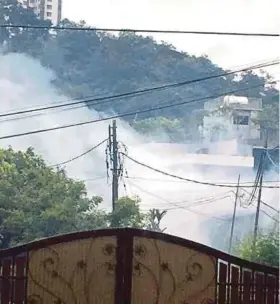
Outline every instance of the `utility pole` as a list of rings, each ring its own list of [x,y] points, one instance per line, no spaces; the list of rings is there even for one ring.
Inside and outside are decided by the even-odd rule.
[[[264,170],[265,165],[264,163],[267,151],[268,136],[267,134],[265,145],[265,151],[262,153],[260,161],[260,176],[259,189],[257,201],[257,206],[255,220],[254,228],[253,241],[253,249],[255,248],[258,231],[259,219],[260,208],[261,202],[262,189]]]
[[[260,160],[260,169],[261,171],[260,176],[259,189],[257,201],[257,206],[255,218],[254,230],[253,239],[253,248],[255,248],[256,241],[258,232],[259,218],[260,209],[261,199],[262,190],[263,176],[264,167],[263,163],[264,159],[264,153],[263,153]]]
[[[232,220],[230,236],[229,247],[229,254],[231,253],[232,247],[233,235],[235,222],[236,214],[237,204],[239,192],[240,180],[240,175],[239,173],[238,180],[235,196],[235,199],[233,215]]]
[[[118,180],[119,176],[118,163],[118,148],[117,135],[117,131],[116,120],[113,120],[113,122],[112,127],[109,127],[109,138],[110,138],[109,142],[111,155],[112,167],[112,208],[114,212],[115,208],[115,207],[118,200]]]

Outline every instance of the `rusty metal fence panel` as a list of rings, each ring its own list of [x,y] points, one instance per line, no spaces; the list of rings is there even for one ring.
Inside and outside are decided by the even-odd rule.
[[[26,299],[26,295],[27,273],[26,274],[28,258],[26,253],[23,254],[9,257],[2,258],[0,264],[0,304],[8,304],[12,303],[19,304],[23,303]]]
[[[218,266],[217,286],[218,292],[218,304],[278,304],[279,289],[278,284],[279,277],[278,270],[274,268],[270,268],[260,265],[251,265],[251,263],[244,261],[238,264],[237,263],[233,264],[229,262],[219,261]]]
[[[279,274],[278,269],[242,260],[200,244],[165,234],[141,230],[125,228],[126,229],[110,229],[75,233],[42,240],[21,246],[0,251],[0,304],[133,304],[250,304],[277,304],[279,299]]]

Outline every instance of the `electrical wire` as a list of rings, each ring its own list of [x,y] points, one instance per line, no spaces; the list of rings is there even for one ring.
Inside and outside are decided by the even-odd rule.
[[[82,157],[96,149],[100,146],[106,142],[107,142],[108,139],[106,137],[106,139],[102,141],[93,147],[87,150],[81,154],[70,159],[60,163],[53,165],[48,166],[50,167],[57,167],[67,164],[76,160]]]
[[[268,159],[274,167],[278,170],[279,170],[279,164],[278,167],[271,157],[267,149],[266,151],[266,155]]]
[[[29,113],[54,109],[71,106],[74,105],[83,104],[83,107],[88,106],[84,103],[95,102],[95,103],[89,105],[93,106],[98,105],[110,102],[115,99],[139,96],[139,95],[152,92],[166,89],[175,88],[182,86],[200,82],[217,78],[223,77],[234,74],[265,67],[277,65],[279,64],[279,60],[275,60],[265,64],[261,64],[245,68],[216,75],[212,75],[200,78],[170,84],[143,89],[125,93],[106,96],[96,98],[86,99],[76,101],[67,103],[50,105],[49,106],[34,108],[12,112],[4,113],[0,114],[0,117],[5,117],[24,114]]]
[[[87,96],[74,98],[63,100],[57,101],[53,101],[50,103],[43,105],[34,105],[31,107],[43,108],[47,107],[51,104],[52,105],[63,104],[75,101],[81,101],[90,100],[96,98],[102,97],[103,96],[93,95],[89,95]],[[264,64],[278,60],[279,62],[279,57],[275,57],[277,58],[273,58],[251,62],[247,64],[240,65],[229,68],[228,70],[231,70],[243,68],[250,66],[253,67],[257,65]],[[162,87],[163,86],[169,84],[175,84],[171,80],[170,81],[166,81],[163,85],[162,81],[158,81],[152,82],[153,86],[160,83]],[[13,111],[11,112],[16,112],[30,109],[30,105],[29,107],[23,107],[11,110]],[[21,117],[24,118],[22,119],[36,116],[45,115],[45,113],[39,113],[41,114],[27,116]],[[9,119],[11,120],[1,120],[1,122],[4,121],[9,121],[14,119]],[[79,108],[81,107],[79,107],[74,107],[76,108],[72,108],[69,110]],[[0,111],[0,115],[5,113],[1,112]],[[65,109],[61,111],[64,111],[69,109]],[[86,105],[82,105],[83,108]],[[219,91],[217,90],[216,90],[212,92]]]
[[[126,178],[137,180],[149,181],[160,182],[180,183],[186,183],[186,181],[177,180],[173,180],[159,179],[147,178],[135,176],[126,176]],[[279,183],[280,181],[278,180],[276,181],[263,181],[263,183]],[[244,181],[243,184],[252,184],[255,182],[253,181]],[[226,183],[228,184],[232,184],[236,185],[236,183],[232,183],[234,182],[230,183]]]
[[[230,91],[224,92],[220,94],[208,96],[182,102],[164,105],[159,106],[141,110],[123,113],[99,119],[70,124],[54,127],[19,133],[9,135],[1,136],[0,139],[7,139],[19,137],[36,134],[48,132],[58,130],[74,127],[82,126],[103,121],[107,121],[110,120],[129,116],[138,114],[152,112],[150,111],[160,110],[176,106],[179,106],[196,102],[201,101],[218,98],[227,95],[233,94],[262,86],[263,85],[257,85],[246,88],[238,89]]]
[[[275,217],[272,216],[262,209],[260,209],[260,213],[261,212],[268,217],[274,221],[278,223],[279,223],[279,219],[278,221]],[[256,204],[252,203],[251,205],[255,207],[257,207]]]
[[[258,166],[258,167],[254,184],[254,187],[251,193],[250,194],[249,198],[245,205],[247,206],[251,205],[253,201],[256,197],[256,192],[258,188],[258,186],[260,182],[261,175],[263,174],[266,163],[266,159],[270,160],[272,163],[273,164],[274,164],[273,160],[271,158],[268,153],[268,149],[266,147],[265,151],[262,152]],[[274,151],[277,149],[277,145],[276,147],[271,150]],[[275,210],[276,212],[276,209]]]
[[[253,188],[251,192],[247,202],[245,204],[246,206],[250,206],[253,202],[253,200],[256,195],[257,189],[258,189],[258,185],[260,181],[261,176],[263,173],[263,169],[264,165],[263,162],[265,161],[264,154],[262,152],[256,175]]]
[[[172,210],[176,210],[181,209],[186,210],[190,212],[196,213],[196,214],[208,217],[219,220],[224,221],[228,221],[232,219],[225,219],[217,217],[211,216],[209,216],[203,213],[199,212],[195,210],[189,209],[191,207],[200,206],[195,204],[187,207],[181,206],[177,204],[179,203],[173,203],[157,195],[146,190],[145,190],[137,185],[134,184],[130,182],[131,185],[135,187],[147,194],[165,202],[166,202],[170,205],[172,205],[176,207],[166,208],[162,208],[162,209],[167,211]],[[279,220],[278,220],[270,215],[266,212],[264,210],[260,209],[260,211],[274,221],[279,223]],[[226,197],[217,198],[215,201],[228,197],[230,196],[224,196]],[[211,201],[214,202],[214,201],[215,200]],[[209,202],[204,202],[207,203]]]
[[[277,33],[259,33],[237,32],[231,32],[209,31],[201,31],[179,30],[169,30],[147,29],[135,29],[123,28],[125,29],[117,28],[103,28],[81,27],[68,27],[57,25],[59,26],[45,26],[35,25],[13,24],[0,24],[0,28],[11,28],[34,29],[57,30],[80,31],[91,31],[98,32],[96,31],[105,32],[117,32],[150,33],[159,34],[157,33],[172,34],[183,34],[206,35],[212,35],[235,36],[239,36],[262,37],[279,37],[280,35]]]
[[[154,179],[138,177],[127,176],[129,175],[125,176],[128,179],[142,180],[146,181],[165,182],[186,183],[186,181],[176,180],[172,180]],[[261,203],[267,207],[279,213],[280,213],[280,211],[275,208],[267,203],[261,200]],[[279,183],[279,181],[265,181],[262,183]],[[243,188],[240,188],[248,194],[250,194],[250,192]],[[250,184],[255,182],[243,182],[243,184]],[[233,191],[228,191],[231,192]],[[229,182],[228,184],[230,184]]]
[[[191,205],[188,206],[190,207],[194,207],[202,205],[206,203],[211,203],[221,199],[224,199],[230,197],[229,193],[234,193],[234,191],[232,190],[228,191],[227,191],[223,193],[222,193],[218,196],[213,197],[213,196],[205,198],[206,197],[198,198],[194,201],[192,201]],[[188,201],[176,201],[178,202],[174,202],[179,205],[180,204],[185,204],[190,202]],[[129,180],[129,183],[134,186],[136,187],[140,187],[133,183]],[[124,177],[127,179],[129,179],[129,177],[127,176]],[[171,203],[172,205],[174,204],[172,203]]]
[[[269,208],[278,213],[280,213],[280,211],[269,204],[265,202],[262,200],[261,199],[261,203],[265,206]],[[251,193],[242,187],[240,188],[248,194],[252,194]],[[256,197],[255,195],[253,199],[257,198]]]
[[[98,180],[107,178],[107,176],[98,176],[96,177],[84,179],[79,180],[82,182],[89,182]]]
[[[10,117],[2,119],[0,119],[0,123],[22,120],[40,116],[49,115],[67,112],[68,111],[72,111],[77,109],[87,107],[92,105],[89,103],[85,104],[79,105],[72,107],[70,107],[65,109],[61,109],[57,111],[53,111],[40,113],[30,114],[32,115],[26,115],[18,117],[17,116],[10,118]],[[183,98],[179,98],[179,99],[170,100],[169,102],[171,103],[181,101],[183,100]],[[220,93],[221,89],[217,89],[210,92],[212,93],[210,94],[218,92],[216,93]],[[208,111],[208,114],[211,114],[217,111],[215,110],[211,110],[213,111]],[[197,98],[197,95],[192,95],[191,97],[187,97],[190,98]],[[162,102],[164,103],[158,103],[159,106],[164,104],[167,102]]]
[[[137,185],[132,185],[137,188],[141,191],[153,197],[170,204],[175,206],[179,209],[185,210],[189,212],[204,216],[215,219],[223,221],[227,221],[229,220],[225,219],[209,215],[199,212],[195,210],[189,209],[189,207],[184,207],[171,202],[162,197],[157,195],[157,194],[152,193],[146,190],[145,190]],[[165,208],[164,210],[166,210]]]
[[[274,221],[278,223],[279,223],[279,220],[275,218],[269,214],[265,211],[261,209],[260,208],[260,212],[261,212]]]
[[[8,118],[0,119],[0,123],[6,122],[17,121],[31,118],[40,116],[49,115],[67,112],[67,111],[71,111],[82,108],[86,107],[91,106],[91,103],[87,103],[87,104],[78,105],[73,107],[70,107],[65,109],[61,109],[58,111],[54,111],[39,113],[32,114],[30,115],[26,115],[18,117],[17,116],[10,118],[9,116]],[[169,102],[173,103],[172,102],[182,101],[183,99],[184,98],[181,98],[169,101]],[[216,90],[214,90],[210,93],[214,93],[219,92],[222,90],[218,89]],[[195,98],[198,96],[196,95],[193,95],[190,97],[187,98]],[[209,115],[210,114],[216,111],[212,110],[214,111],[208,111]],[[158,105],[161,105],[166,103],[158,103]]]
[[[169,205],[173,206],[175,202],[176,206],[178,206],[188,204],[187,207],[198,207],[207,204],[207,205],[218,201],[219,200],[221,200],[232,197],[229,195],[223,195],[225,196],[214,197],[210,197],[206,199],[206,198],[191,202],[189,201],[185,201],[171,202],[167,204],[167,206]],[[178,207],[174,208],[177,209]],[[155,207],[154,204],[153,206]]]
[[[191,179],[185,178],[172,174],[168,173],[150,166],[134,159],[126,154],[124,154],[125,157],[135,163],[146,168],[158,173],[178,179],[189,182],[193,183],[198,184],[209,186],[224,187],[231,188],[235,188],[237,187],[237,183],[236,185],[228,184],[223,184],[207,182],[200,181]],[[255,186],[247,185],[240,185],[240,187],[245,188],[251,188]],[[279,186],[262,186],[265,188],[279,188]]]

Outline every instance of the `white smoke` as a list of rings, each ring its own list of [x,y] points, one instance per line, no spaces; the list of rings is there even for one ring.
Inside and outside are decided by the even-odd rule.
[[[141,209],[146,210],[152,208],[169,209],[168,214],[162,224],[167,227],[167,232],[203,243],[209,244],[208,237],[201,228],[201,224],[209,218],[232,214],[234,193],[228,191],[233,189],[205,186],[198,184],[182,182],[149,170],[126,159],[125,167],[131,179],[125,180],[126,192],[121,184],[120,191],[122,195],[139,195],[142,200]],[[0,55],[0,81],[1,113],[46,105],[60,101],[66,101],[70,98],[60,95],[50,83],[56,77],[52,72],[42,67],[39,62],[20,54]],[[173,174],[201,181],[209,181],[213,183],[236,183],[239,171],[229,170],[225,166],[220,170],[210,170],[204,172],[194,165],[193,161],[186,153],[188,149],[177,145],[172,146],[163,144],[147,143],[145,139],[134,131],[128,124],[121,120],[117,120],[118,134],[118,139],[128,147],[128,154],[135,159],[154,167]],[[0,147],[5,148],[11,146],[15,149],[25,149],[30,146],[34,147],[36,152],[42,155],[49,165],[56,164],[72,158],[82,153],[108,137],[109,120],[77,127],[1,140]],[[96,119],[104,115],[83,107],[69,111],[56,110],[46,112],[41,115],[27,114],[31,117],[23,119],[14,119],[14,117],[0,117],[0,137],[2,136],[49,128]],[[89,195],[101,195],[105,199],[102,208],[109,209],[111,202],[111,190],[106,178],[105,153],[105,145],[79,159],[66,165],[66,170],[71,177],[83,180],[91,180],[86,183]],[[277,206],[278,202],[278,190],[264,190],[263,199],[269,204]],[[242,181],[255,179],[251,170],[246,176],[242,176]],[[183,209],[195,202],[202,204],[193,207],[189,210]],[[252,212],[252,210],[238,209],[238,213]],[[273,175],[272,180],[278,179]],[[221,197],[216,201],[210,201]]]

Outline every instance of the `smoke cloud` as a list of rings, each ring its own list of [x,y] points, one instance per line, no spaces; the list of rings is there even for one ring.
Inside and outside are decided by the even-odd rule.
[[[210,245],[209,234],[203,223],[211,218],[215,221],[228,220],[232,213],[235,189],[215,187],[183,182],[160,174],[140,166],[126,159],[124,165],[130,179],[124,179],[125,187],[121,182],[120,189],[121,195],[139,195],[142,200],[141,207],[144,212],[151,208],[167,209],[168,213],[163,223],[163,227],[168,227],[165,232]],[[224,162],[229,162],[219,168],[205,170],[201,167],[196,166],[195,156],[188,156],[189,147],[185,145],[156,143],[138,134],[125,122],[117,119],[118,140],[128,146],[128,154],[135,159],[166,172],[196,180],[207,181],[214,183],[236,183],[239,172],[232,168],[233,162],[224,158]],[[26,108],[36,107],[69,100],[68,96],[62,96],[51,84],[55,76],[51,71],[42,67],[39,62],[20,54],[0,55],[0,78],[1,112],[5,113]],[[51,165],[65,161],[82,153],[108,137],[108,126],[111,121],[104,121],[83,126],[3,140],[0,141],[0,148],[6,148],[11,145],[14,149],[26,149],[31,146]],[[85,107],[68,110],[57,109],[43,112],[39,115],[28,114],[24,117],[0,117],[0,136],[8,135],[86,121],[104,117],[105,113],[98,113]],[[89,195],[100,195],[105,199],[101,207],[110,211],[111,201],[110,179],[107,184],[105,158],[105,144],[89,154],[65,166],[69,176],[81,180],[85,180]],[[264,201],[277,207],[278,203],[278,190],[266,189],[262,192]],[[241,182],[254,181],[254,174],[252,169],[245,169],[246,173],[241,176]],[[238,214],[254,213],[254,208],[242,209],[238,207]],[[269,218],[264,217],[263,226],[271,223]],[[266,179],[277,180],[277,176],[272,174]],[[224,157],[227,153],[225,144],[222,148]],[[221,157],[217,156],[216,163],[220,161]],[[268,208],[269,213],[273,215]]]

